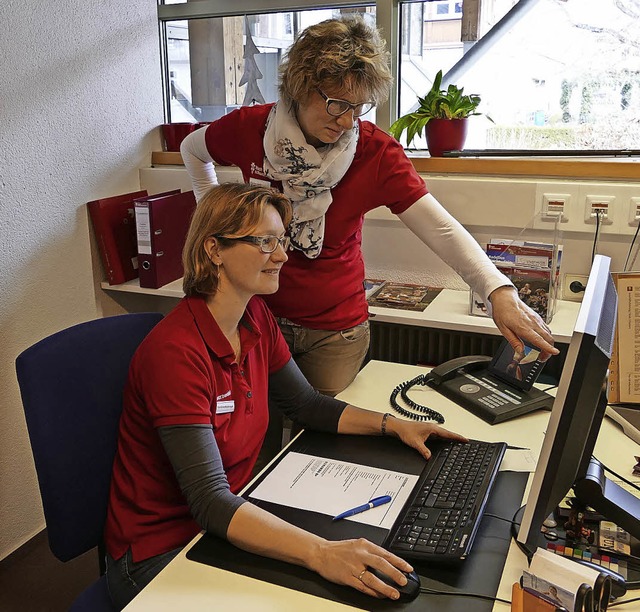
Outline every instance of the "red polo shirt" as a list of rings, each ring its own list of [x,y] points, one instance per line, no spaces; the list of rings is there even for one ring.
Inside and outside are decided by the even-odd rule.
[[[365,270],[361,249],[363,220],[366,213],[380,206],[387,206],[392,213],[400,214],[428,192],[425,184],[406,155],[400,143],[370,122],[359,120],[360,132],[354,158],[348,171],[331,192],[333,200],[325,216],[325,231],[322,249],[317,259],[309,259],[298,250],[288,251],[289,259],[280,272],[279,290],[274,294],[265,297],[265,301],[275,315],[312,329],[345,330],[368,319],[368,308],[363,285]],[[237,165],[241,170],[246,183],[252,179],[265,180],[263,140],[267,118],[273,104],[240,107],[209,125],[205,134],[207,148],[212,158],[221,165]],[[281,189],[281,184],[277,182],[272,185]]]
[[[271,313],[260,298],[252,298],[240,324],[242,352],[240,364],[236,364],[231,346],[221,331],[202,297],[187,297],[154,328],[135,353],[130,367],[119,428],[119,443],[114,463],[105,536],[107,551],[116,560],[131,546],[134,561],[140,561],[186,544],[201,529],[192,516],[156,430],[163,426],[194,424],[212,424],[231,491],[237,493],[248,482],[264,438],[268,422],[268,375],[282,368],[290,360],[290,352]]]

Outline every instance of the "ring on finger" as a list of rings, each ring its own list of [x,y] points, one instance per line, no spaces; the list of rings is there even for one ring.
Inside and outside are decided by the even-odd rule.
[[[367,568],[366,568],[362,570],[362,571],[358,576],[358,580],[362,581],[363,579],[364,574],[367,572]]]

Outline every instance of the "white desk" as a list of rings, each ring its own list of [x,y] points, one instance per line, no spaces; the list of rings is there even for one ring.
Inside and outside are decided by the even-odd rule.
[[[443,289],[428,307],[422,312],[376,307],[369,307],[371,321],[426,327],[482,334],[501,335],[491,318],[469,315],[469,291]],[[550,326],[556,342],[569,343],[580,305],[578,302],[560,301]],[[158,289],[140,288],[138,278],[119,285],[109,285],[106,281],[101,284],[103,289],[109,291],[179,298],[184,297],[181,278]]]
[[[127,612],[173,612],[177,610],[185,612],[215,609],[237,612],[300,612],[326,612],[351,610],[355,608],[188,560],[184,553],[201,536],[197,536],[150,584],[126,609]],[[503,423],[491,426],[427,387],[419,387],[410,392],[417,402],[429,405],[443,413],[447,427],[468,436],[489,441],[508,441],[511,445],[531,448],[537,455],[540,451],[549,416],[549,412],[537,412]],[[387,412],[389,392],[399,383],[424,372],[425,368],[372,360],[359,374],[357,379],[338,397],[353,404],[381,412]],[[610,467],[622,474],[629,474],[633,456],[638,454],[640,447],[625,436],[607,419],[603,424],[595,454]],[[511,600],[511,585],[519,579],[527,564],[525,556],[512,541],[497,595],[504,599]],[[624,612],[639,609],[637,603],[615,608]],[[495,603],[494,612],[507,612],[510,608],[505,604]],[[626,598],[635,596],[633,590]]]

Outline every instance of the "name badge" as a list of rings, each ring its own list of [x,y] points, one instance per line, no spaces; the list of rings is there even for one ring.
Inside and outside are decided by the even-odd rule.
[[[216,405],[216,414],[222,414],[234,412],[235,408],[235,404],[233,400],[228,400],[226,401],[218,401]]]
[[[254,177],[250,177],[249,184],[252,185],[260,186],[265,187],[271,187],[271,185],[270,181],[266,180],[259,179]]]

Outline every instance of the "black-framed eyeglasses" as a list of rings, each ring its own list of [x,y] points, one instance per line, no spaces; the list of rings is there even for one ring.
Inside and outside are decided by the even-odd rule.
[[[273,253],[277,248],[279,244],[285,252],[288,249],[290,244],[290,236],[284,236],[280,237],[274,236],[252,236],[252,235],[240,237],[229,237],[222,235],[215,235],[214,238],[220,238],[225,240],[245,242],[257,245],[262,253],[267,254]]]
[[[375,105],[373,102],[366,102],[353,104],[345,100],[330,98],[323,92],[319,89],[317,90],[325,101],[326,110],[329,115],[336,116],[340,116],[353,109],[353,116],[358,117],[362,116],[372,110]]]

